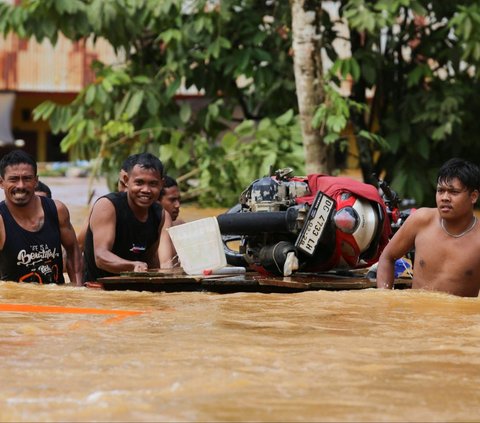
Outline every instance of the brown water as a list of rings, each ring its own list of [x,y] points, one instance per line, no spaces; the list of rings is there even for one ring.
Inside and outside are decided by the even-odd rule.
[[[0,282],[0,421],[383,421],[480,421],[480,302],[478,298],[459,298],[443,294],[407,290],[399,291],[368,290],[333,292],[322,291],[291,294],[268,294],[240,293],[224,295],[203,292],[187,293],[108,292],[63,286],[42,286]],[[75,211],[77,206],[54,189],[54,196],[65,200]],[[120,311],[143,311],[139,314],[122,315]],[[34,308],[34,306],[58,306],[58,308]]]

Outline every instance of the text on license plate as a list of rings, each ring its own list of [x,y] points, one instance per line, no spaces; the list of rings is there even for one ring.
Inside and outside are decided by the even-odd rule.
[[[313,255],[320,239],[325,229],[331,213],[335,206],[334,200],[321,192],[318,192],[316,197],[310,209],[306,219],[306,222],[296,242],[296,247],[309,255]]]

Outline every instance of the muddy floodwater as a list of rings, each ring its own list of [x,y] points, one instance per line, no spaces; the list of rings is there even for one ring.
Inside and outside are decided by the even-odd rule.
[[[66,286],[41,286],[0,281],[0,422],[33,421],[196,421],[260,421],[437,422],[441,421],[480,422],[480,302],[478,298],[460,298],[444,294],[408,290],[382,291],[374,289],[336,292],[320,291],[289,294],[236,293],[218,294],[204,292],[172,293],[104,291]],[[71,210],[74,226],[80,226],[89,207],[84,204],[87,180],[82,182],[44,178],[51,187],[54,196],[64,201]],[[185,208],[181,214],[187,220],[217,214],[220,210],[200,210]]]

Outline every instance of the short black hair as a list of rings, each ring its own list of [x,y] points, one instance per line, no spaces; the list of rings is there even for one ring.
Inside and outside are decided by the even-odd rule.
[[[159,158],[150,153],[140,153],[129,156],[124,162],[121,168],[129,174],[135,166],[138,165],[145,169],[150,169],[158,171],[162,178],[164,173],[164,168],[162,163]]]
[[[437,183],[447,183],[457,177],[465,187],[471,192],[475,190],[480,190],[480,170],[478,166],[473,163],[461,158],[452,158],[445,162],[440,168],[438,172]]]
[[[34,175],[37,176],[37,164],[31,155],[22,150],[14,150],[4,155],[0,160],[0,176],[4,179],[6,167],[21,164],[27,164],[32,166],[34,171]]]
[[[42,192],[46,194],[48,198],[52,198],[52,194],[50,188],[44,183],[39,180],[35,188],[35,192]]]
[[[165,175],[164,178],[164,188],[169,188],[174,186],[178,186],[178,184],[176,180],[172,177],[168,175]]]
[[[163,197],[161,196],[165,195],[165,190],[166,188],[170,188],[178,185],[177,180],[172,177],[168,175],[165,175],[164,178],[163,182],[163,187],[160,193],[160,197]]]

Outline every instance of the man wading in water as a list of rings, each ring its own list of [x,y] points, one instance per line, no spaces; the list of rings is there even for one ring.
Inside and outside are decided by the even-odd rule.
[[[71,224],[68,210],[64,204],[57,200],[35,195],[35,189],[38,181],[37,170],[37,165],[33,158],[21,150],[15,150],[4,156],[0,161],[0,184],[5,194],[5,200],[0,203],[0,278],[4,280],[24,282],[51,283],[61,284],[65,282],[63,272],[62,245],[67,253],[66,266],[70,282],[77,285],[82,285],[82,261],[74,230]]]
[[[439,170],[437,181],[436,200],[437,208],[420,208],[409,217],[387,245],[379,260],[377,275],[377,287],[391,289],[393,285],[395,260],[402,257],[413,248],[415,249],[414,274],[412,288],[439,291],[461,296],[478,297],[480,286],[480,227],[474,214],[474,206],[479,196],[480,182],[480,171],[477,166],[463,159],[453,158],[446,162]]]
[[[171,267],[170,263],[173,255],[173,246],[165,228],[171,227],[171,219],[169,214],[164,212],[158,202],[159,195],[162,188],[163,166],[158,158],[148,153],[141,153],[129,157],[126,162],[127,166],[123,179],[126,188],[125,192],[110,193],[98,199],[91,212],[85,240],[84,252],[85,268],[85,281],[90,282],[102,277],[110,276],[128,271],[135,272],[141,272],[160,267],[158,248],[160,243],[160,261],[166,267]]]
[[[167,175],[164,178],[164,183],[163,188],[161,191],[159,201],[161,205],[170,215],[172,219],[172,226],[176,226],[185,223],[182,219],[179,219],[180,207],[181,196],[177,181],[173,178]]]

